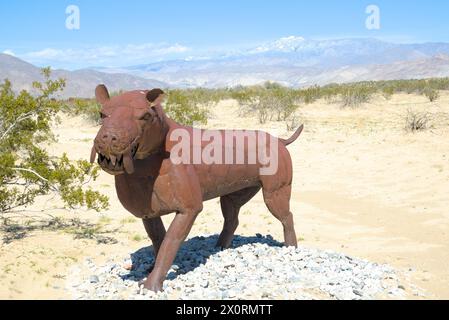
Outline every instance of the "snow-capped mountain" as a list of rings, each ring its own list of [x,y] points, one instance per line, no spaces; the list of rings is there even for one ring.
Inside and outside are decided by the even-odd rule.
[[[376,79],[381,81],[382,77],[376,70],[385,70],[389,77],[394,79],[419,77],[424,74],[431,77],[435,74],[422,70],[415,70],[416,66],[428,63],[444,64],[438,75],[449,76],[445,71],[446,59],[434,59],[439,55],[444,56],[449,54],[449,43],[397,44],[374,39],[347,39],[313,40],[295,36],[289,36],[251,48],[235,54],[198,59],[175,60],[127,67],[118,70],[108,69],[102,71],[124,72],[146,78],[158,79],[174,86],[187,87],[199,86],[214,87],[257,84],[266,81],[275,81],[292,86],[320,85],[336,81],[357,81],[361,79],[370,80],[370,73],[376,74]],[[430,65],[428,70],[435,70]],[[390,70],[397,70],[396,75]],[[399,63],[402,67],[397,69]]]
[[[63,95],[70,96],[91,97],[96,84],[106,83],[112,91],[123,89],[162,87],[230,87],[238,85],[253,85],[272,80],[287,86],[299,87],[370,80],[384,80],[441,77],[449,77],[449,43],[396,44],[373,39],[349,39],[313,40],[290,36],[266,43],[235,53],[222,53],[206,57],[167,61],[121,68],[102,68],[84,69],[75,71],[53,70],[53,76],[67,78],[67,87]],[[10,55],[0,54],[0,79],[9,78],[16,90],[33,90],[29,85],[36,80],[42,80],[40,69],[32,65]]]
[[[305,38],[296,36],[291,36],[287,37],[283,37],[278,40],[264,44],[255,48],[252,52],[255,53],[259,53],[271,51],[288,52],[296,51],[306,42]]]

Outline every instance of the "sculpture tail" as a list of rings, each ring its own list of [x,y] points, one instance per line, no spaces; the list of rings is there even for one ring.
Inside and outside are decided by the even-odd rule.
[[[304,125],[301,125],[296,131],[289,139],[285,139],[279,138],[280,141],[286,146],[290,145],[291,144],[296,141],[302,132],[304,128]]]

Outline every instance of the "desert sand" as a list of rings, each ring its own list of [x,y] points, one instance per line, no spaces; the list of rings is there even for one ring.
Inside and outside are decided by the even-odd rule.
[[[297,114],[306,127],[299,140],[289,147],[294,163],[294,178],[291,205],[295,218],[295,226],[301,245],[337,251],[350,255],[393,266],[406,281],[406,291],[409,298],[449,299],[449,216],[448,205],[449,181],[449,93],[444,92],[436,102],[431,103],[423,96],[401,94],[395,95],[389,100],[379,96],[357,109],[341,109],[340,103],[323,100],[301,107]],[[64,290],[65,280],[68,270],[88,257],[99,262],[137,250],[150,244],[140,221],[124,210],[116,198],[113,177],[102,172],[99,179],[91,185],[110,196],[111,209],[101,213],[80,210],[72,211],[58,209],[61,205],[56,198],[45,197],[11,218],[20,219],[22,230],[5,230],[4,225],[0,237],[5,238],[14,235],[18,238],[2,243],[0,248],[0,299],[51,299],[70,298]],[[65,152],[73,159],[89,157],[92,140],[99,128],[80,117],[73,118],[61,114],[61,122],[54,126],[59,142],[49,147],[53,154]],[[237,101],[225,100],[213,107],[207,128],[247,128],[262,129],[281,137],[291,136],[283,122],[270,122],[260,126],[255,116],[240,116]],[[237,233],[242,235],[269,234],[282,241],[282,225],[267,211],[260,194],[242,208]],[[207,233],[215,234],[221,232],[222,220],[218,198],[206,203],[203,211],[196,222],[190,236]],[[78,240],[67,227],[56,231],[47,226],[31,231],[34,221],[49,220],[51,217],[80,218],[84,237]],[[408,108],[431,113],[431,129],[412,134],[404,130],[406,112]],[[99,232],[104,236],[114,238],[117,243],[100,243],[88,236]],[[167,226],[173,216],[169,216],[163,219]]]

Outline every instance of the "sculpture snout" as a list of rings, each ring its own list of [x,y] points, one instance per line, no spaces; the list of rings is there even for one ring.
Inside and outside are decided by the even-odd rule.
[[[95,144],[97,152],[101,153],[108,156],[111,155],[117,155],[122,154],[128,149],[132,142],[132,140],[126,132],[122,130],[101,130],[95,139]]]
[[[111,130],[101,129],[94,141],[94,146],[93,153],[98,153],[98,163],[104,170],[112,174],[120,174],[125,171],[130,174],[133,173],[134,169],[133,161],[138,148],[138,145],[132,139],[128,133],[123,130]]]

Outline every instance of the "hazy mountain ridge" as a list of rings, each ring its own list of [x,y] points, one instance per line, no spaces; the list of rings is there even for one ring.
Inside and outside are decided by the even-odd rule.
[[[95,88],[98,84],[102,83],[106,84],[111,92],[121,90],[142,89],[158,87],[165,88],[168,84],[156,80],[141,78],[130,74],[120,73],[106,73],[94,70],[86,69],[73,71],[61,70],[52,70],[52,78],[62,78],[66,79],[66,87],[63,92],[59,95],[61,98],[76,97],[93,97]],[[6,79],[10,80],[15,91],[26,90],[35,94],[35,90],[32,86],[33,81],[44,81],[40,68],[10,55],[0,54],[0,81]]]
[[[114,70],[133,74],[146,78],[157,78],[174,86],[187,87],[203,86],[208,87],[217,87],[258,84],[267,81],[276,81],[289,86],[307,86],[317,84],[321,85],[333,82],[348,82],[364,80],[411,79],[412,78],[449,76],[447,69],[448,61],[442,57],[449,55],[449,43],[397,44],[371,39],[307,40],[303,38],[291,36],[274,41],[240,53],[235,55],[198,60],[175,60],[127,67]],[[102,71],[109,72],[115,69],[102,69]]]
[[[53,70],[53,76],[67,78],[67,86],[62,97],[78,96],[83,97],[92,97],[95,86],[100,83],[105,83],[112,91],[161,87],[230,87],[238,85],[252,85],[270,81],[275,81],[287,86],[299,87],[371,80],[385,80],[442,77],[449,77],[449,43],[396,44],[374,39],[307,40],[300,37],[291,36],[261,45],[235,54],[197,59],[175,60],[118,68],[106,68],[84,69],[75,71]],[[31,85],[33,81],[42,80],[39,68],[12,56],[0,54],[0,80],[7,78],[11,80],[15,90],[32,90]]]

